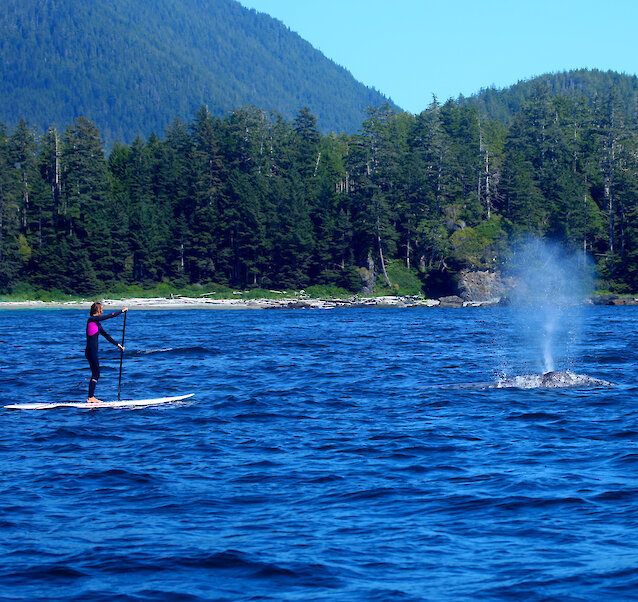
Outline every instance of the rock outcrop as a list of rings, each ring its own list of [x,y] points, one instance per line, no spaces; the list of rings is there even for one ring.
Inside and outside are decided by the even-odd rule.
[[[461,297],[457,296],[448,296],[439,298],[440,307],[453,307],[455,308],[464,306],[464,301]]]
[[[459,295],[463,301],[472,303],[477,302],[483,303],[487,302],[492,303],[497,303],[505,294],[506,290],[506,286],[498,273],[489,271],[476,271],[464,270],[459,273],[458,286]]]

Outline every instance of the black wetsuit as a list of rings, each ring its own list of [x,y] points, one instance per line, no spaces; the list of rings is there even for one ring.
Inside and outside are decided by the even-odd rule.
[[[90,365],[92,373],[88,393],[89,398],[94,397],[95,390],[100,374],[100,368],[98,352],[98,338],[101,333],[110,343],[117,346],[119,344],[102,328],[101,321],[115,317],[124,312],[120,310],[107,314],[90,316],[87,321],[86,332],[86,336],[87,340],[86,344],[85,355]]]

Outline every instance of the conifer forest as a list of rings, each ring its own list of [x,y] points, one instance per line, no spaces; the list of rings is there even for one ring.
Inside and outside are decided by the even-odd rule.
[[[508,125],[481,117],[478,108],[452,100],[440,105],[436,100],[419,115],[400,112],[389,104],[369,110],[358,134],[323,135],[311,110],[301,109],[293,120],[250,106],[216,117],[202,106],[188,123],[175,119],[162,137],[137,138],[129,145],[117,142],[107,153],[95,123],[81,117],[64,129],[39,132],[23,119],[12,130],[0,125],[0,292],[11,293],[26,287],[88,295],[123,285],[167,283],[240,288],[305,288],[311,285],[335,286],[355,294],[371,283],[391,291],[399,289],[391,274],[409,274],[426,296],[453,292],[457,274],[464,269],[498,271],[516,240],[532,235],[553,240],[595,262],[599,288],[617,292],[638,292],[638,123],[611,93],[592,100],[551,94],[541,85]]]

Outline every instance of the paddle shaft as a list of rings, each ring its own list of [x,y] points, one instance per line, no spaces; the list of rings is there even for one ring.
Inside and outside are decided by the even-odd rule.
[[[125,351],[121,350],[121,354],[119,374],[118,389],[118,402],[120,399],[121,383],[123,363],[123,357]],[[124,312],[124,319],[122,337],[122,341],[121,345],[124,347],[125,338],[126,318],[128,312]]]

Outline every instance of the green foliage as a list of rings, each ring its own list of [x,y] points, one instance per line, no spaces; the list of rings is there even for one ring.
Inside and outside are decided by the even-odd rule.
[[[78,300],[78,296],[64,291],[57,288],[46,289],[41,289],[33,286],[29,283],[25,282],[16,282],[9,292],[0,295],[0,300],[5,301],[18,301],[31,300],[49,302],[65,302]]]
[[[460,266],[475,269],[493,269],[498,267],[498,258],[503,257],[507,249],[507,235],[503,227],[503,219],[499,216],[481,222],[474,227],[468,227],[455,231],[450,237],[453,258]]]
[[[29,283],[34,292],[57,289],[67,294],[99,296],[107,294],[165,296],[175,294],[257,297],[307,289],[319,295],[369,293],[437,296],[455,292],[455,274],[462,269],[498,269],[506,257],[509,242],[533,234],[594,257],[605,288],[626,292],[637,286],[638,262],[638,122],[622,117],[613,94],[593,107],[539,88],[509,127],[480,119],[476,110],[451,101],[442,106],[435,102],[419,116],[396,112],[390,105],[371,109],[360,134],[322,136],[309,109],[300,110],[293,122],[255,107],[234,111],[221,118],[200,107],[190,124],[174,119],[165,137],[138,138],[129,146],[118,142],[106,159],[97,126],[80,117],[60,135],[52,128],[41,139],[23,120],[12,133],[0,124],[0,292],[9,293],[19,283]]]
[[[391,295],[412,296],[421,295],[423,291],[423,283],[416,269],[408,269],[400,260],[391,260],[386,267],[391,286],[388,287],[386,281],[381,277],[378,278],[375,288],[375,293],[381,295]]]
[[[352,296],[352,292],[344,288],[334,285],[313,285],[305,288],[305,294],[309,297],[315,299],[346,299]]]

